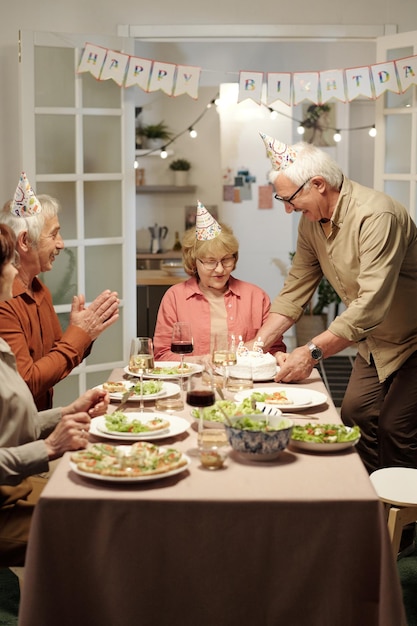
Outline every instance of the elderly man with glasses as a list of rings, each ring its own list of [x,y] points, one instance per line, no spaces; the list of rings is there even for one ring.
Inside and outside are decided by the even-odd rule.
[[[415,307],[417,300],[417,228],[406,208],[388,195],[362,186],[348,179],[334,160],[325,152],[310,144],[301,143],[290,146],[261,134],[273,167],[270,179],[287,213],[301,212],[296,251],[288,278],[282,290],[273,302],[267,323],[260,329],[266,348],[298,320],[324,274],[346,307],[327,329],[287,355],[277,355],[281,368],[275,379],[286,383],[304,380],[320,360],[331,356],[352,345],[358,349],[350,381],[342,404],[341,415],[345,425],[360,425],[362,437],[357,447],[368,472],[387,466],[417,467],[417,318]],[[414,529],[410,529],[408,544],[413,547]]]

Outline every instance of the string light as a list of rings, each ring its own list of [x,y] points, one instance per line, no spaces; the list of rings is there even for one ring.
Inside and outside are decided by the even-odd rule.
[[[138,159],[142,156],[147,156],[159,150],[160,150],[160,157],[165,160],[168,156],[167,147],[173,143],[184,134],[188,132],[190,138],[196,138],[198,134],[194,127],[213,106],[219,106],[219,95],[218,95],[210,101],[202,112],[194,121],[194,122],[185,129],[173,137],[161,148],[157,148],[149,150],[137,156]],[[369,136],[373,138],[376,136],[377,132],[374,124],[365,126],[337,129],[339,128],[325,127],[322,130],[334,130],[335,132],[333,138],[335,142],[340,142],[342,139],[341,131],[345,131],[368,130]],[[301,120],[274,109],[262,103],[261,104],[267,107],[270,113],[272,119],[276,119],[280,115],[298,123],[297,129],[296,130],[299,135],[304,135],[306,129],[305,124],[305,120]],[[135,162],[135,168],[139,167],[137,159]]]
[[[208,103],[205,108],[199,116],[195,119],[193,123],[184,130],[179,133],[173,137],[160,149],[158,148],[149,150],[140,155],[137,155],[137,157],[144,157],[154,153],[158,150],[160,150],[160,157],[165,160],[168,156],[167,147],[177,140],[180,137],[187,132],[188,132],[191,138],[196,138],[198,133],[193,127],[202,119],[209,109],[218,102],[218,95]],[[135,166],[137,169],[138,165]]]

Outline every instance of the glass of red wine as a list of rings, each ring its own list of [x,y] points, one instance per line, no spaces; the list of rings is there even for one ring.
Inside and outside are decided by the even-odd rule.
[[[190,407],[198,408],[199,414],[199,435],[202,431],[204,426],[204,416],[203,409],[207,407],[212,406],[215,402],[215,388],[212,376],[209,375],[205,376],[201,373],[192,374],[188,379],[187,386],[186,402]]]
[[[184,364],[184,356],[193,352],[193,341],[191,329],[191,325],[186,322],[175,322],[172,330],[171,347],[171,351],[181,357],[180,372],[182,375]]]

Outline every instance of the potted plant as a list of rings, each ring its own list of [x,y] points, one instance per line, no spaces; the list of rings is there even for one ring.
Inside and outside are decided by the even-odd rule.
[[[174,160],[170,163],[169,168],[174,171],[175,181],[175,186],[183,186],[187,185],[188,179],[188,172],[191,167],[191,163],[187,159],[179,158]]]
[[[304,345],[315,336],[326,330],[328,323],[328,313],[330,305],[335,303],[335,317],[337,314],[338,304],[342,301],[327,279],[323,276],[318,286],[316,293],[317,297],[314,303],[311,300],[306,307],[302,316],[295,325],[297,345]],[[290,254],[291,260],[295,253],[294,252]]]
[[[142,126],[138,131],[140,132],[140,135],[146,139],[146,146],[149,148],[158,148],[163,146],[165,142],[171,140],[172,134],[165,122],[162,121],[156,124],[150,124]]]

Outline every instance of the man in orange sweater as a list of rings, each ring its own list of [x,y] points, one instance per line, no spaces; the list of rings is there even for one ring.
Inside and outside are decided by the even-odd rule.
[[[68,375],[90,352],[93,341],[107,328],[116,322],[119,316],[119,301],[117,293],[106,289],[86,308],[84,295],[73,296],[69,324],[63,332],[53,306],[50,290],[36,277],[41,272],[50,271],[56,257],[64,247],[58,216],[60,206],[57,200],[47,195],[36,196],[23,172],[13,200],[6,203],[0,215],[0,222],[8,224],[16,234],[16,249],[19,256],[18,272],[13,285],[13,299],[0,303],[0,336],[8,343],[16,357],[18,370],[32,392],[38,411],[52,408],[53,386]]]

